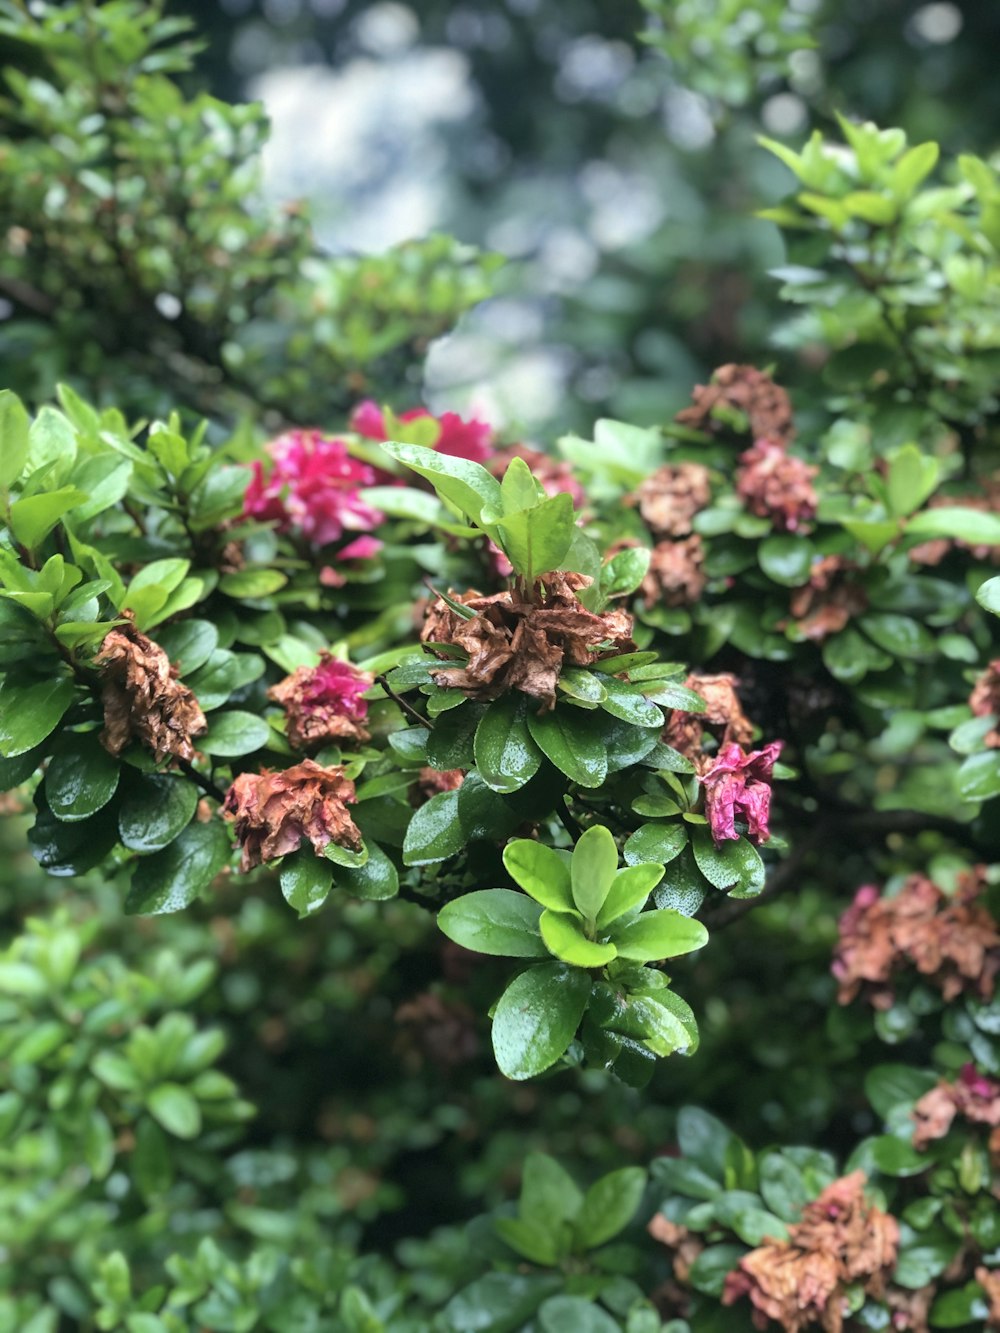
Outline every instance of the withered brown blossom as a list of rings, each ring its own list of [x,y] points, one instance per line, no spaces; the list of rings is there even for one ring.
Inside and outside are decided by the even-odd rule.
[[[795,435],[792,408],[787,393],[767,374],[750,365],[726,364],[715,371],[709,384],[696,386],[692,396],[692,405],[678,413],[676,419],[680,424],[716,434],[722,429],[712,415],[713,409],[720,404],[739,410],[747,417],[750,433],[753,439],[769,438],[787,444]]]
[[[869,602],[865,590],[849,576],[853,567],[843,556],[829,555],[816,562],[811,569],[808,583],[791,594],[790,613],[801,634],[806,638],[818,641],[845,628],[849,620],[865,611]]]
[[[989,1309],[985,1327],[989,1329],[1000,1329],[1000,1270],[980,1266],[975,1271],[975,1278],[983,1288],[989,1305]]]
[[[1000,659],[991,662],[976,681],[969,699],[969,706],[974,716],[981,717],[1000,714]],[[995,748],[1000,747],[1000,729],[994,727],[982,738],[986,747]]]
[[[710,473],[708,468],[698,463],[684,462],[676,465],[664,465],[645,479],[627,502],[637,504],[641,516],[655,537],[681,537],[690,534],[693,517],[709,504],[711,498]]]
[[[753,1307],[752,1320],[756,1328],[765,1330],[772,1319],[787,1333],[800,1333],[817,1327],[825,1333],[840,1333],[844,1325],[845,1287],[856,1284],[876,1300],[883,1299],[897,1256],[900,1229],[895,1219],[864,1199],[865,1173],[857,1171],[830,1184],[816,1200],[804,1206],[800,1222],[788,1226],[788,1240],[769,1240],[749,1253],[727,1277],[722,1296],[724,1306],[748,1296]]]
[[[700,772],[713,763],[713,756],[705,753],[704,745],[707,734],[715,738],[721,747],[733,743],[746,748],[753,739],[753,726],[744,713],[737,693],[738,679],[730,674],[692,674],[685,679],[684,686],[700,695],[707,705],[704,713],[697,713],[676,709],[671,712],[662,736],[663,741],[691,760]]]
[[[913,1143],[920,1150],[947,1134],[956,1116],[961,1116],[968,1121],[996,1128],[1000,1125],[1000,1082],[978,1073],[974,1065],[968,1064],[962,1068],[958,1080],[954,1082],[943,1080],[916,1102],[912,1114],[915,1124]]]
[[[355,800],[354,782],[345,777],[342,766],[323,767],[309,758],[282,771],[240,774],[229,788],[222,809],[225,816],[234,820],[236,837],[242,848],[241,871],[245,872],[254,867],[297,850],[305,839],[320,856],[332,842],[355,852],[362,847],[362,836],[345,807]]]
[[[431,605],[420,637],[424,643],[454,645],[469,654],[467,663],[436,668],[432,673],[440,687],[462,689],[471,699],[492,700],[513,689],[538,700],[544,711],[554,708],[556,684],[563,666],[587,666],[606,655],[633,650],[632,617],[620,609],[597,614],[587,610],[575,594],[593,581],[578,573],[555,572],[542,575],[528,597],[517,588],[484,597],[473,591],[452,599],[476,613],[472,618],[464,618],[440,598]],[[436,652],[444,660],[448,655]]]
[[[962,876],[956,893],[948,898],[930,879],[918,874],[908,877],[898,895],[883,898],[875,886],[863,886],[839,921],[839,937],[831,970],[839,982],[838,1001],[845,1005],[861,993],[877,1009],[888,1009],[893,1003],[892,977],[910,965],[937,987],[948,1001],[967,991],[988,999],[1000,968],[1000,929],[981,898],[984,882],[981,873],[974,871]]]
[[[336,741],[365,742],[371,737],[364,723],[368,707],[363,695],[372,683],[374,677],[323,651],[316,667],[302,666],[268,690],[268,696],[283,706],[286,718],[286,731],[289,742],[296,750],[311,750]]]
[[[701,537],[695,533],[689,537],[659,543],[652,549],[649,567],[639,587],[647,609],[661,604],[670,607],[688,606],[698,601],[707,583],[707,578],[702,569],[705,554]]]
[[[655,1239],[672,1251],[671,1258],[674,1276],[681,1285],[687,1283],[692,1265],[706,1246],[701,1237],[682,1225],[674,1223],[661,1214],[656,1214],[647,1225],[647,1231]]]
[[[177,679],[179,671],[161,647],[127,620],[106,635],[93,663],[101,669],[104,724],[99,741],[111,754],[118,755],[134,740],[149,749],[158,761],[174,758],[190,762],[196,752],[191,740],[206,731],[207,723],[197,699],[191,690]]]
[[[813,483],[820,469],[786,452],[782,444],[770,439],[760,439],[740,456],[740,465],[736,477],[736,491],[751,513],[770,520],[775,528],[781,531],[794,532],[816,515],[818,499]]]
[[[429,991],[421,993],[397,1008],[395,1018],[401,1040],[396,1044],[410,1064],[418,1068],[427,1060],[442,1070],[453,1068],[474,1059],[479,1047],[475,1016],[471,1008],[460,1002],[447,1000]]]
[[[426,766],[419,770],[416,780],[410,788],[410,804],[417,809],[436,795],[449,791],[456,790],[461,786],[466,774],[465,769],[439,770]]]

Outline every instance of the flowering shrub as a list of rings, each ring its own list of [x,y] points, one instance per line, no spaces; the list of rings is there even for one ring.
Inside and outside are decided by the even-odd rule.
[[[275,266],[200,296],[223,365],[260,375],[260,410],[236,429],[223,403],[206,423],[169,411],[149,421],[62,383],[53,402],[0,393],[0,786],[40,869],[14,897],[0,977],[0,1325],[132,1330],[331,1328],[335,1333],[664,1333],[1000,1327],[1000,927],[992,801],[1000,794],[995,487],[991,490],[998,179],[989,163],[964,156],[935,185],[936,147],[844,121],[846,144],[770,145],[797,179],[796,193],[768,216],[795,232],[780,280],[797,309],[780,346],[822,348],[791,393],[765,368],[723,364],[672,421],[644,427],[607,419],[544,450],[457,414],[364,398],[387,353],[420,339],[422,317],[364,356],[333,342],[339,406],[264,426],[297,377],[271,361],[261,330],[318,262],[297,222],[271,236],[236,196],[218,205]],[[46,103],[63,130],[118,84],[117,164],[127,161],[148,98],[176,107],[182,149],[212,107],[182,100],[152,45],[173,35],[160,16],[110,4],[24,18],[54,81]],[[66,71],[94,43],[88,15],[108,31],[110,72],[78,89]],[[237,290],[255,312],[243,362],[225,309]],[[45,240],[74,274],[84,262],[62,217]],[[36,217],[35,176],[14,174],[13,198]],[[118,271],[113,235],[86,262],[133,282]],[[30,242],[18,281],[49,281]],[[55,166],[28,138],[14,154]],[[139,203],[131,227],[160,233]],[[164,257],[163,291],[183,276]],[[243,113],[215,113],[235,133]]]

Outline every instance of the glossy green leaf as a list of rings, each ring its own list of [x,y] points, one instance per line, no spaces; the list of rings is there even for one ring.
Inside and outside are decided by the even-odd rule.
[[[484,508],[502,514],[502,497],[500,485],[487,470],[477,463],[443,454],[419,445],[389,442],[382,446],[386,453],[431,482],[438,494],[480,525],[495,539],[498,534],[495,524],[481,522]]]
[[[621,1326],[606,1311],[582,1297],[569,1295],[561,1295],[549,1299],[540,1306],[538,1312],[538,1333],[620,1333]]]
[[[166,653],[171,662],[179,665],[181,676],[188,676],[206,663],[218,645],[219,634],[216,626],[210,621],[199,619],[190,619],[162,627],[157,634],[157,641]]]
[[[550,954],[576,967],[588,968],[601,967],[616,957],[615,945],[598,943],[588,938],[585,933],[583,924],[578,915],[547,910],[541,914],[539,925],[542,939]]]
[[[7,758],[13,758],[35,748],[54,730],[76,697],[74,682],[66,676],[60,675],[40,681],[8,674],[0,685],[0,754]]]
[[[546,956],[546,949],[539,932],[539,921],[542,909],[534,900],[513,890],[493,889],[473,892],[446,904],[438,914],[438,926],[446,936],[471,951],[490,955],[533,958]]]
[[[1000,515],[960,506],[948,505],[926,510],[914,516],[906,525],[906,536],[918,537],[921,541],[932,538],[949,538],[961,540],[971,545],[1000,545]]]
[[[290,906],[303,918],[316,912],[326,901],[333,883],[333,868],[328,860],[317,857],[311,848],[303,847],[283,859],[279,875],[282,894]]]
[[[199,791],[193,782],[179,776],[157,773],[141,774],[127,769],[122,784],[122,799],[118,816],[120,838],[125,847],[136,852],[147,854],[161,850],[172,842],[193,818],[199,800]]]
[[[597,927],[602,929],[626,914],[644,906],[649,895],[664,876],[664,866],[646,863],[628,866],[618,871],[613,880],[608,894],[597,916]]]
[[[399,875],[395,864],[377,844],[366,839],[368,858],[364,865],[351,867],[341,866],[336,873],[336,883],[346,892],[357,898],[374,901],[379,901],[395,897],[399,891]]]
[[[125,912],[131,914],[163,914],[181,910],[192,903],[229,861],[231,848],[228,832],[220,820],[204,823],[191,823],[166,848],[138,861],[134,868],[132,884],[125,901]]]
[[[149,1111],[167,1132],[177,1137],[188,1140],[196,1138],[201,1131],[202,1121],[201,1111],[198,1102],[188,1089],[175,1083],[163,1083],[152,1090],[147,1101]]]
[[[264,747],[270,738],[271,732],[266,720],[254,714],[239,710],[230,710],[216,714],[211,720],[207,733],[198,739],[198,748],[210,755],[222,757],[237,757],[252,753]]]
[[[982,753],[969,756],[964,761],[959,769],[957,779],[958,789],[963,799],[970,801],[990,800],[1000,794],[1000,751],[989,750]]]
[[[45,787],[49,808],[58,819],[76,821],[88,818],[106,805],[114,795],[119,783],[120,763],[101,745],[96,732],[82,733],[64,732],[57,743],[46,772]]]
[[[600,734],[591,724],[591,719],[575,709],[559,707],[554,711],[540,715],[528,712],[528,726],[532,738],[549,760],[562,772],[581,787],[594,788],[601,786],[608,773],[608,754],[607,747]]]
[[[543,573],[558,568],[568,553],[575,528],[575,520],[572,497],[568,493],[562,492],[546,499],[532,508],[504,514],[499,526],[502,546],[517,573],[532,583]]]
[[[649,823],[641,825],[626,841],[623,851],[625,861],[629,864],[635,864],[648,862],[666,865],[682,852],[688,841],[688,830],[681,822],[669,823]]]
[[[605,711],[621,720],[640,727],[653,727],[662,728],[665,719],[661,709],[649,700],[638,686],[628,684],[612,676],[604,678],[605,696],[600,705]]]
[[[703,924],[671,909],[657,909],[641,914],[638,918],[623,925],[612,926],[609,933],[620,957],[642,962],[656,961],[682,955],[703,947],[708,939],[708,933]]]
[[[800,587],[808,582],[814,557],[814,547],[807,538],[790,534],[776,534],[765,539],[758,548],[758,558],[761,569],[772,581],[787,587]]]
[[[483,780],[493,789],[500,792],[511,792],[525,785],[537,771],[542,761],[541,752],[532,738],[527,724],[525,701],[509,695],[493,702],[479,721],[475,732],[474,745],[475,764]]]
[[[861,630],[879,647],[896,657],[924,659],[932,657],[935,651],[935,637],[919,622],[909,617],[892,613],[869,613],[859,618],[858,623]]]
[[[408,825],[403,845],[403,863],[410,866],[428,865],[444,860],[460,851],[466,845],[467,839],[459,818],[457,790],[437,794],[415,811]]]
[[[646,1171],[639,1167],[625,1167],[601,1177],[587,1190],[575,1227],[576,1236],[584,1248],[593,1248],[608,1242],[631,1222],[641,1204],[647,1180]]]
[[[511,982],[497,1003],[493,1019],[492,1040],[498,1067],[505,1076],[514,1080],[523,1080],[540,1074],[557,1062],[566,1051],[575,1034],[586,1007],[591,988],[591,979],[585,971],[556,962],[530,967]]]
[[[10,507],[10,527],[17,541],[29,550],[35,550],[63,516],[87,498],[86,493],[75,487],[65,487],[17,500]]]
[[[30,418],[19,398],[9,389],[0,390],[0,488],[8,488],[19,478],[28,454]]]
[[[570,911],[574,907],[568,858],[543,843],[530,839],[519,839],[508,843],[504,850],[503,861],[512,878],[541,906],[557,910]]]

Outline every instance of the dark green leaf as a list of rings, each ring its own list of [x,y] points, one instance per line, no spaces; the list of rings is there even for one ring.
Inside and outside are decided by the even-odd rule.
[[[399,891],[399,876],[395,864],[377,844],[366,839],[366,845],[369,855],[366,863],[359,867],[342,867],[338,869],[336,877],[337,884],[350,894],[361,899],[377,901],[394,897]]]
[[[758,548],[758,559],[762,570],[776,583],[789,587],[800,587],[808,582],[814,556],[813,544],[806,538],[789,534],[776,534],[765,539]]]
[[[191,823],[164,849],[138,861],[133,871],[133,881],[125,902],[125,912],[131,914],[162,914],[178,911],[191,904],[228,862],[231,848],[228,833],[220,820],[207,823]]]
[[[509,695],[491,704],[479,722],[475,733],[474,748],[475,764],[484,781],[493,789],[500,792],[511,792],[523,786],[538,771],[542,757],[528,730],[525,701]]]
[[[171,774],[140,774],[128,769],[122,785],[123,795],[118,817],[121,840],[126,847],[140,853],[150,853],[162,850],[191,822],[199,799],[198,789],[191,781]]]
[[[178,664],[182,676],[188,676],[206,663],[218,645],[219,634],[216,626],[207,620],[191,619],[162,627],[157,633],[157,641],[172,662]]]
[[[592,788],[600,787],[608,773],[608,757],[607,748],[599,733],[591,724],[591,719],[574,708],[560,707],[552,712],[540,715],[528,713],[528,726],[532,738],[549,760],[572,780],[581,786]]]
[[[282,893],[285,899],[301,918],[311,915],[321,907],[329,894],[333,881],[333,871],[329,861],[316,856],[311,847],[303,847],[283,859],[280,871],[280,882]]]
[[[120,765],[101,744],[96,732],[85,733],[63,732],[57,743],[45,775],[45,792],[50,809],[57,818],[67,821],[85,820],[101,809],[110,801],[118,786]]]
[[[0,685],[0,754],[8,758],[13,758],[35,748],[53,731],[74,700],[76,692],[74,684],[68,677],[60,675],[44,681],[31,680],[8,675]]]
[[[684,824],[677,822],[669,824],[653,823],[642,824],[626,841],[623,852],[625,861],[629,864],[649,862],[667,865],[687,846],[688,832]]]
[[[585,1010],[591,989],[591,980],[586,972],[555,962],[532,966],[513,980],[499,1000],[494,1013],[492,1037],[497,1063],[502,1073],[510,1079],[523,1080],[544,1072],[559,1060],[570,1044]]]
[[[585,1248],[592,1248],[604,1244],[625,1228],[635,1215],[641,1203],[646,1183],[646,1171],[638,1167],[626,1167],[607,1174],[594,1183],[585,1194],[582,1207],[576,1219],[575,1232],[579,1243]]]
[[[210,722],[207,734],[198,739],[198,748],[210,755],[222,757],[236,757],[252,753],[264,747],[270,738],[271,732],[268,723],[261,717],[244,711],[230,710],[216,715]]]

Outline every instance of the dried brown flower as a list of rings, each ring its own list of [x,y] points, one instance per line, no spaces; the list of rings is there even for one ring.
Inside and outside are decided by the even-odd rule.
[[[981,717],[1000,714],[1000,660],[995,660],[989,664],[985,671],[980,675],[976,681],[969,699],[969,705],[974,716]],[[1000,730],[994,726],[983,739],[986,746],[993,748],[1000,747]]]
[[[708,505],[711,498],[710,475],[709,469],[697,463],[684,462],[676,465],[664,465],[645,479],[628,502],[638,504],[639,511],[644,521],[656,537],[679,537],[689,535],[693,517]]]
[[[719,748],[734,743],[747,748],[753,738],[753,726],[744,713],[737,692],[738,679],[730,674],[701,675],[693,672],[685,681],[685,686],[700,695],[707,705],[704,713],[691,713],[678,709],[672,710],[661,739],[694,762],[697,768],[710,767],[713,756],[705,754],[704,745],[706,734],[713,736],[718,742]]]
[[[982,1124],[995,1128],[1000,1127],[1000,1083],[979,1073],[973,1064],[966,1064],[955,1082],[942,1081],[917,1101],[912,1113],[915,1124],[913,1140],[914,1146],[921,1149],[948,1133],[956,1114],[971,1122]]]
[[[772,1240],[751,1251],[727,1277],[721,1301],[727,1306],[747,1295],[753,1307],[753,1326],[765,1330],[770,1319],[778,1323],[786,1333],[799,1333],[818,1326],[826,1333],[841,1333],[844,1319],[843,1296],[846,1285],[859,1283],[867,1294],[882,1300],[897,1257],[899,1227],[895,1219],[864,1199],[865,1175],[859,1170],[830,1184],[817,1199],[804,1207],[800,1223],[791,1224],[787,1241]]]
[[[268,691],[268,696],[284,706],[288,740],[295,749],[310,750],[335,741],[365,742],[371,737],[364,724],[368,706],[362,695],[372,683],[372,676],[323,651],[316,667],[300,667]]]
[[[991,1270],[981,1265],[975,1271],[975,1278],[983,1288],[989,1305],[989,1312],[987,1316],[986,1328],[993,1329],[1000,1329],[1000,1270]]]
[[[457,790],[461,786],[466,774],[465,769],[439,770],[426,766],[420,769],[416,779],[410,789],[410,803],[414,808],[418,808],[437,795],[447,791]]]
[[[240,774],[229,788],[222,809],[225,815],[235,820],[236,836],[242,847],[241,870],[245,872],[253,867],[295,851],[305,839],[320,856],[332,842],[353,851],[361,850],[362,836],[345,807],[355,799],[354,783],[345,777],[342,766],[322,767],[310,758],[282,771]]]
[[[695,604],[703,592],[707,579],[702,569],[705,554],[701,537],[695,533],[689,537],[659,543],[652,549],[649,567],[640,587],[647,609],[659,605],[674,607]]]
[[[889,1326],[894,1330],[905,1330],[909,1333],[930,1333],[929,1312],[937,1293],[934,1285],[918,1290],[912,1290],[891,1286],[886,1295],[886,1303],[892,1313],[892,1318]]]
[[[394,1016],[402,1039],[399,1044],[412,1063],[419,1067],[426,1060],[441,1069],[454,1068],[474,1058],[478,1051],[475,1016],[471,1008],[460,1002],[446,1000],[432,992],[423,992],[398,1007]]]
[[[839,938],[832,969],[839,983],[838,1000],[845,1005],[862,992],[876,1009],[889,1009],[894,997],[890,981],[895,972],[912,965],[950,1000],[966,991],[990,997],[1000,965],[1000,929],[981,899],[983,884],[981,872],[964,875],[955,894],[949,898],[930,880],[921,874],[908,877],[898,895],[883,898],[875,886],[863,886],[839,921]]]
[[[867,595],[861,586],[850,579],[851,563],[841,556],[829,555],[813,564],[808,584],[792,592],[789,611],[801,634],[806,638],[818,641],[843,629],[851,618],[862,613],[868,607]]]
[[[454,599],[477,614],[466,620],[439,598],[430,608],[420,637],[425,643],[455,645],[469,654],[467,663],[434,669],[433,675],[439,686],[462,689],[473,699],[492,700],[513,688],[540,701],[544,711],[554,707],[556,684],[563,665],[588,666],[604,655],[633,650],[632,617],[622,611],[609,611],[599,615],[586,610],[575,594],[592,580],[577,573],[554,572],[541,576],[528,598],[518,588],[484,597],[473,591]]]
[[[655,1214],[646,1227],[650,1235],[672,1251],[672,1261],[674,1276],[682,1284],[687,1282],[692,1265],[706,1245],[702,1238],[682,1225],[673,1223],[661,1214]]]
[[[692,406],[678,413],[676,419],[680,424],[717,434],[721,428],[712,415],[713,408],[720,404],[739,410],[747,417],[750,433],[754,439],[769,438],[787,444],[795,435],[791,404],[787,394],[768,374],[748,365],[727,364],[715,370],[709,385],[698,385],[694,391]]]
[[[815,516],[818,499],[813,483],[819,469],[786,452],[782,444],[768,439],[760,439],[740,456],[740,466],[736,478],[736,490],[752,514],[771,520],[777,530],[793,532]]]
[[[119,755],[133,739],[148,748],[159,762],[172,757],[192,761],[195,751],[191,739],[207,731],[207,722],[193,692],[178,680],[179,668],[171,664],[165,651],[128,621],[107,633],[93,662],[102,669],[104,725],[100,738],[102,744],[112,755]]]

